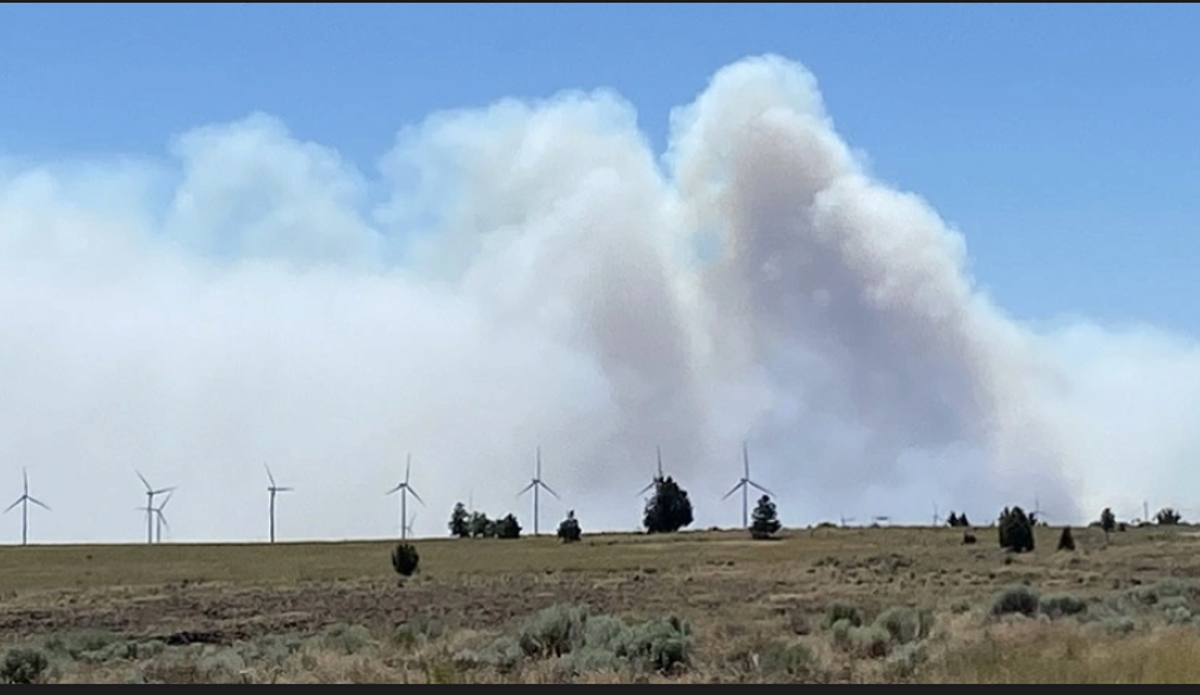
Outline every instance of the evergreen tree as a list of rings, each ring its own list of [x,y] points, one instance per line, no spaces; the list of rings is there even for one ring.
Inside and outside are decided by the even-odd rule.
[[[1000,516],[998,527],[1000,547],[1016,552],[1032,552],[1035,547],[1033,525],[1030,519],[1020,507],[1016,507],[1011,510],[1006,508]]]
[[[412,544],[403,543],[396,546],[393,550],[391,557],[393,567],[395,571],[403,577],[409,577],[417,571],[420,559],[419,554]]]
[[[688,526],[693,522],[693,509],[687,493],[671,477],[655,478],[656,495],[647,503],[643,525],[649,533],[672,533]]]
[[[756,540],[764,540],[769,538],[780,530],[781,524],[778,520],[776,506],[766,494],[759,499],[753,514],[751,528],[751,537]]]
[[[490,538],[495,536],[492,532],[493,522],[490,521],[485,513],[477,512],[473,512],[469,523],[471,536],[475,538]]]
[[[522,529],[515,515],[510,513],[500,520],[495,522],[494,536],[501,539],[515,539],[519,538]]]
[[[1158,525],[1171,526],[1179,525],[1182,521],[1182,515],[1169,507],[1161,510],[1156,514],[1155,520]]]
[[[472,534],[471,521],[471,517],[463,504],[459,501],[454,508],[451,519],[449,523],[449,528],[451,535],[460,538],[469,538]]]
[[[582,531],[578,521],[576,520],[573,509],[567,513],[567,517],[560,525],[558,529],[557,535],[565,543],[569,543],[578,542],[581,538]]]
[[[1116,529],[1117,524],[1115,516],[1110,508],[1105,508],[1100,515],[1100,525],[1105,534],[1105,541],[1108,542],[1109,534]]]

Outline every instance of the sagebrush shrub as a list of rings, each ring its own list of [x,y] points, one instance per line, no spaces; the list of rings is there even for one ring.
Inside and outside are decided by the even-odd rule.
[[[928,637],[932,630],[934,622],[934,617],[932,611],[925,609],[918,609],[906,607],[897,607],[886,610],[876,618],[875,625],[886,630],[893,641],[900,645],[908,644],[922,640]]]
[[[862,619],[859,610],[854,606],[842,603],[832,603],[827,608],[823,626],[827,629],[831,628],[837,623],[844,620],[854,627],[860,627],[862,624]]]
[[[1022,586],[1016,586],[1004,590],[998,594],[993,603],[991,611],[992,616],[999,616],[1011,614],[1021,614],[1027,616],[1032,616],[1036,614],[1040,605],[1040,599],[1037,593],[1028,587]]]
[[[1040,611],[1051,618],[1056,618],[1079,615],[1087,611],[1088,605],[1086,600],[1070,595],[1061,594],[1044,597],[1040,602]]]
[[[0,675],[7,684],[35,684],[40,682],[49,665],[49,661],[45,653],[41,649],[18,647],[10,650],[6,655]]]

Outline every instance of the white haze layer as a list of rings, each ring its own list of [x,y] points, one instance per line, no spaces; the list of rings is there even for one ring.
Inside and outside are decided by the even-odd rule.
[[[1143,328],[1116,331],[1081,320],[1039,331],[1007,316],[972,284],[963,239],[918,197],[874,182],[833,128],[813,77],[797,64],[761,56],[721,69],[695,102],[674,112],[664,168],[636,127],[634,108],[610,92],[568,93],[540,103],[504,101],[485,109],[438,114],[402,133],[371,182],[326,146],[296,140],[278,120],[262,114],[189,132],[172,144],[169,159],[0,165],[0,481],[4,507],[20,494],[21,467],[28,467],[33,494],[55,510],[30,509],[33,542],[144,540],[142,472],[156,486],[179,486],[166,509],[170,541],[249,540],[267,535],[266,462],[290,492],[279,498],[280,539],[396,536],[400,503],[383,493],[398,482],[412,451],[417,535],[445,535],[451,506],[461,500],[495,516],[512,511],[532,531],[531,500],[515,496],[532,476],[535,447],[542,446],[545,479],[563,501],[543,495],[541,530],[550,531],[573,508],[587,531],[637,529],[658,444],[666,467],[692,494],[698,528],[741,523],[741,495],[719,499],[741,476],[741,443],[748,440],[753,478],[776,494],[784,524],[799,526],[847,516],[927,523],[934,503],[987,524],[1005,505],[1039,505],[1061,521],[1090,521],[1106,506],[1132,514],[1146,498],[1179,505],[1200,447],[1200,351],[1192,341]],[[20,539],[20,507],[1,518],[4,543]]]

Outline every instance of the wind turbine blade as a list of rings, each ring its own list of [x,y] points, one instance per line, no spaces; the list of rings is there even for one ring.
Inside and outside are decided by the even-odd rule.
[[[396,486],[385,493],[385,496],[390,495],[395,493],[406,485],[402,483]]]
[[[156,514],[158,519],[162,524],[169,532],[170,529],[169,524],[166,519],[165,515],[162,514],[161,510],[156,510]]]
[[[419,502],[424,506],[425,504],[422,498],[418,494],[412,487],[408,487],[407,489],[409,493],[413,495],[415,499]]]
[[[411,467],[411,453],[409,453],[407,457],[406,468],[406,475],[404,481],[406,485],[410,479]]]
[[[157,495],[167,493],[172,491],[177,488],[173,486],[157,490],[152,491],[152,495]]]
[[[163,501],[158,508],[159,511],[164,508],[172,497],[174,492],[170,492],[167,496]]]
[[[777,496],[772,492],[752,481],[747,480],[747,483],[752,486],[764,493],[773,497]]]
[[[748,445],[745,441],[743,444],[744,474],[744,476],[747,480],[750,477],[749,472],[748,449]]]
[[[24,501],[24,495],[18,499],[11,505],[5,509],[3,513],[7,513],[16,507]]]
[[[135,472],[139,478],[143,483],[147,490],[148,491],[152,491],[152,488],[148,482],[143,475],[139,472],[135,470]]]
[[[521,490],[516,496],[518,497],[524,494],[530,490],[536,485],[536,481],[534,481]]]
[[[536,477],[539,481],[540,479],[542,467],[541,462],[541,455],[540,444],[537,448],[536,461]]]
[[[557,499],[561,501],[561,497],[552,489],[544,483],[539,483],[543,489],[544,489]]]
[[[283,492],[294,491],[294,488],[290,487],[277,487],[272,489],[275,491],[278,492]]]
[[[28,492],[28,480],[27,471],[24,466],[22,469],[23,474],[23,478],[24,492],[27,496]]]
[[[29,501],[47,510],[48,511],[52,511],[49,506],[40,501],[35,498],[29,497]]]
[[[642,496],[655,487],[656,483],[653,482],[649,484],[638,493],[634,496]]]
[[[276,482],[270,469],[268,465],[264,463],[264,468],[265,468],[270,481],[271,487],[276,487]]]
[[[744,486],[744,482],[740,482],[735,486],[721,498],[723,500],[728,498]]]
[[[662,459],[661,450],[661,446],[656,446],[657,462],[657,468],[658,476],[662,478],[663,472]]]

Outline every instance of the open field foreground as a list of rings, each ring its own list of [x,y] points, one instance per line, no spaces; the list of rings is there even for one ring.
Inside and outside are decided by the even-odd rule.
[[[1200,683],[1200,535],[1183,526],[1143,528],[1112,534],[1108,548],[1100,529],[1074,529],[1076,552],[1055,551],[1061,529],[1038,528],[1036,552],[1014,556],[998,549],[995,528],[977,528],[978,545],[963,545],[961,530],[912,528],[787,530],[778,541],[750,541],[743,532],[592,536],[567,546],[554,539],[413,541],[421,556],[419,573],[401,584],[389,561],[393,543],[20,547],[0,548],[0,638],[6,651],[5,678],[45,682],[839,682]]]

